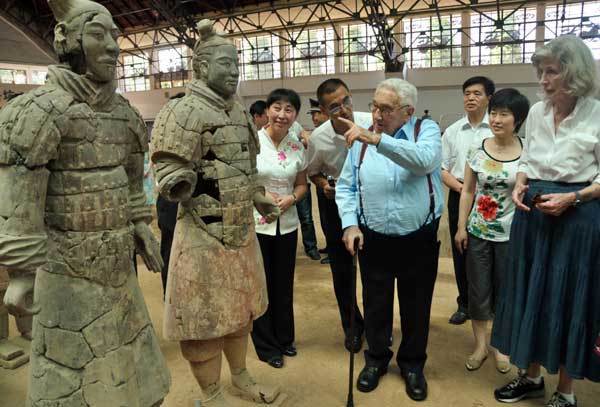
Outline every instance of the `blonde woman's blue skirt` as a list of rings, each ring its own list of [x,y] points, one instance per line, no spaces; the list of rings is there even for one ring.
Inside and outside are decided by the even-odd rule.
[[[594,355],[593,347],[600,328],[600,200],[591,201],[568,209],[559,217],[547,215],[534,208],[532,200],[536,194],[563,193],[580,190],[589,184],[572,184],[532,180],[523,202],[533,209],[529,212],[516,211],[511,230],[507,272],[498,297],[491,343],[503,353],[510,355],[511,361],[520,368],[527,368],[530,363],[538,362],[550,373],[555,373],[563,365],[571,378],[600,381],[600,359]]]

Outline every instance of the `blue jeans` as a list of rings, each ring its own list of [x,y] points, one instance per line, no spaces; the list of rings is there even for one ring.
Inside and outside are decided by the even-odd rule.
[[[296,206],[301,226],[302,240],[305,252],[309,252],[310,250],[317,249],[317,243],[312,214],[311,184],[308,184],[308,191],[304,197],[296,203]]]

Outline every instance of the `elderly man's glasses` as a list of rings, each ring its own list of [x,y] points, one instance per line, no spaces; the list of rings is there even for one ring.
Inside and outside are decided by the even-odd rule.
[[[371,112],[375,114],[375,111],[379,110],[382,116],[388,116],[392,114],[395,110],[399,110],[404,109],[411,106],[408,104],[403,105],[399,107],[380,106],[373,102],[368,104],[368,106]]]
[[[341,105],[336,103],[331,104],[329,107],[329,114],[331,115],[335,115],[341,112],[342,108],[351,108],[352,106],[352,99],[350,96],[346,96],[342,101]]]

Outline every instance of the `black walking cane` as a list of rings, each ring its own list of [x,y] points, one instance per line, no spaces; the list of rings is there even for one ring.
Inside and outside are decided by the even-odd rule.
[[[357,268],[358,246],[359,237],[356,237],[353,243],[354,247],[354,254],[352,262],[351,281],[351,286],[352,302],[350,316],[350,335],[351,341],[355,338],[355,312],[356,282]],[[353,343],[351,342],[350,351],[349,375],[348,392],[346,407],[354,407],[353,394],[353,388],[354,358]]]

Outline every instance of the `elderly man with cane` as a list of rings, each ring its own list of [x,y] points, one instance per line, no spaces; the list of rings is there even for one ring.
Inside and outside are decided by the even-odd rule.
[[[425,365],[432,295],[437,272],[439,249],[437,231],[443,206],[443,195],[440,170],[441,162],[441,139],[439,127],[431,120],[418,120],[414,115],[418,92],[413,85],[403,80],[392,78],[378,85],[371,105],[374,127],[372,132],[347,121],[349,128],[345,135],[350,150],[337,185],[336,200],[344,231],[343,240],[351,254],[355,254],[354,241],[358,239],[365,318],[365,331],[368,347],[365,353],[365,365],[358,378],[357,388],[364,393],[376,389],[380,377],[385,374],[393,353],[389,348],[389,331],[393,320],[394,280],[396,280],[400,307],[402,339],[396,358],[406,385],[406,392],[411,399],[421,401],[427,398],[427,384],[423,371]],[[388,260],[390,253],[394,253],[399,261],[393,267]]]

